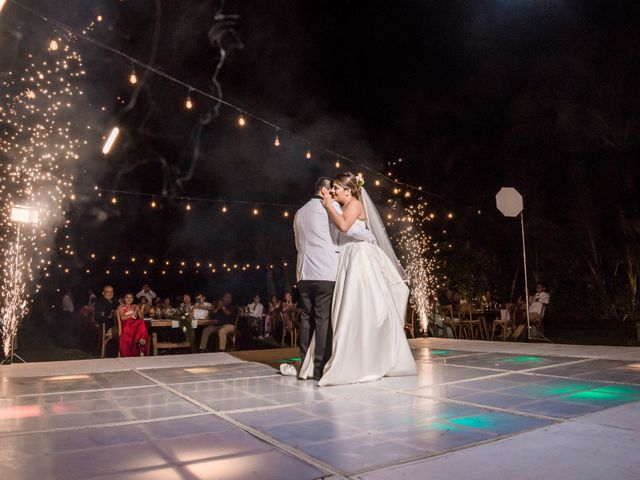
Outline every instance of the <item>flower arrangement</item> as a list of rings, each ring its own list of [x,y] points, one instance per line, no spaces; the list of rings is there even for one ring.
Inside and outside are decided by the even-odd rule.
[[[358,188],[362,188],[364,185],[365,183],[364,178],[360,172],[357,176],[356,174],[356,183],[358,187]]]
[[[176,309],[173,313],[168,319],[179,322],[179,325],[184,334],[187,341],[192,344],[195,340],[195,332],[192,325],[191,316],[190,312],[186,310],[180,309]]]

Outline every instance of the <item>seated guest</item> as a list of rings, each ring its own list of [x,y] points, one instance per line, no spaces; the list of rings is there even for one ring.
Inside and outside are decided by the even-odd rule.
[[[121,326],[121,333],[119,342],[120,350],[120,355],[124,357],[143,356],[148,355],[149,351],[148,332],[140,310],[137,305],[133,305],[134,297],[132,293],[127,293],[124,298],[124,305],[117,308],[117,315],[118,321]]]
[[[441,292],[438,298],[438,301],[441,306],[447,306],[451,305],[454,313],[458,312],[460,302],[458,297],[455,291],[448,285],[445,290]]]
[[[147,318],[151,317],[151,307],[147,298],[147,297],[144,296],[140,298],[140,303],[138,307],[139,308],[139,312],[142,318]]]
[[[546,290],[546,285],[539,281],[536,285],[536,291],[535,295],[529,297],[529,320],[531,325],[536,325],[539,327],[544,317],[545,311],[550,301],[550,295]],[[523,299],[519,298],[516,306],[515,317],[516,328],[513,335],[514,339],[518,339],[523,336],[526,329],[526,305]]]
[[[254,319],[251,323],[251,326],[257,328],[259,340],[264,338],[264,322],[262,318],[264,310],[264,306],[260,302],[260,296],[256,294],[253,298],[253,302],[246,306],[246,311],[248,315]]]
[[[226,347],[227,335],[235,331],[235,322],[238,311],[238,307],[232,304],[232,294],[227,292],[223,295],[222,300],[218,302],[211,312],[216,325],[206,327],[203,331],[200,346],[200,351],[206,351],[207,346],[210,336],[217,331],[219,342],[219,351],[225,351]]]
[[[287,291],[284,295],[284,299],[281,305],[281,310],[283,317],[283,325],[285,329],[291,330],[293,327],[293,318],[296,306],[292,299],[293,298],[291,292]]]
[[[175,313],[175,309],[172,307],[170,298],[166,298],[162,303],[161,307],[162,311],[162,317],[165,318],[169,318]]]
[[[118,338],[118,332],[116,324],[116,311],[118,307],[118,303],[114,299],[114,290],[112,286],[107,285],[103,287],[102,294],[102,298],[97,301],[95,305],[95,313],[94,320],[97,325],[105,324],[105,330],[110,333],[112,338]]]
[[[550,294],[546,290],[546,285],[539,281],[536,285],[536,292],[534,296],[530,297],[529,304],[530,321],[539,323],[544,316],[545,311],[550,301]]]
[[[193,308],[190,295],[186,294],[184,294],[182,299],[182,303],[180,305],[179,309],[183,311],[190,312]]]
[[[192,315],[193,320],[204,320],[208,319],[210,311],[212,308],[212,304],[206,301],[205,294],[199,293],[196,297],[196,303],[193,308]]]
[[[269,337],[271,332],[272,323],[275,319],[278,312],[280,310],[281,304],[277,296],[278,295],[272,295],[269,304],[269,309],[267,314],[265,318],[265,337]]]

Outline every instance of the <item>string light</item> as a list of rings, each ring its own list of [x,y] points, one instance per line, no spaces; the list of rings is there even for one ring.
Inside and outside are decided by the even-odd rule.
[[[221,208],[221,212],[223,213],[226,213],[228,210],[226,206],[224,206]]]
[[[193,107],[193,103],[191,97],[191,90],[189,90],[185,103],[185,108],[189,110],[191,110]]]
[[[289,217],[289,212],[285,210],[283,213],[283,215],[285,218]]]
[[[187,203],[185,209],[188,211],[190,211],[192,208],[190,203]]]
[[[157,204],[155,200],[152,200],[150,204],[151,208],[156,208],[157,206]]]
[[[49,44],[49,49],[52,51],[57,51],[59,47],[58,44],[59,43],[55,40],[51,40]]]
[[[38,12],[28,8],[27,12],[38,17],[42,20],[49,23],[53,23],[74,37],[82,39],[97,47],[110,52],[128,60],[131,64],[132,68],[132,75],[135,75],[134,65],[138,66],[163,78],[169,81],[186,87],[191,91],[196,91],[201,95],[235,110],[240,113],[243,112],[239,107],[208,92],[199,89],[151,65],[148,65],[118,50],[88,36],[86,30],[76,32],[68,26],[58,21],[53,20]],[[256,120],[278,130],[282,130],[282,128],[256,115],[252,115]],[[246,123],[245,117],[241,114],[238,120],[240,126],[244,126]],[[396,182],[412,189],[418,190],[421,188],[401,182]],[[372,173],[379,174],[366,165],[360,165]],[[357,164],[357,162],[344,156],[343,158],[348,161]],[[306,139],[294,134],[293,135],[303,141]],[[327,153],[336,154],[330,150],[324,149]],[[15,4],[20,8],[25,8],[20,5]],[[101,16],[98,16],[98,21],[101,21]],[[398,159],[399,163],[403,159]],[[135,78],[137,83],[137,74]]]
[[[252,212],[254,216],[257,216],[259,214],[259,210],[256,208],[254,208]]]
[[[133,63],[132,65],[132,69],[130,74],[129,79],[130,84],[134,85],[137,84],[138,80]]]
[[[111,198],[111,203],[113,204],[117,204],[117,199],[115,196]]]
[[[341,165],[339,160],[336,160],[335,165],[336,168],[340,168]]]
[[[376,186],[380,186],[381,182],[380,181],[376,179],[374,182],[374,183]]]
[[[276,130],[276,134],[274,142],[274,146],[278,147],[282,144],[280,142],[278,130]]]
[[[453,219],[454,215],[451,211],[450,213],[447,214],[447,218],[449,219]]]
[[[308,148],[305,156],[307,159],[311,159],[312,158],[312,154],[311,153],[310,148]]]

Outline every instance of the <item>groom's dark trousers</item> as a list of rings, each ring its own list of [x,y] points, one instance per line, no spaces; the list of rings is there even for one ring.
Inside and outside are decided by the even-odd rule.
[[[300,302],[299,306],[301,310],[300,321],[300,344],[301,358],[303,363],[307,353],[312,335],[315,334],[314,378],[321,378],[324,367],[332,353],[332,336],[331,313],[332,300],[335,282],[320,280],[302,280],[297,283],[300,296]]]

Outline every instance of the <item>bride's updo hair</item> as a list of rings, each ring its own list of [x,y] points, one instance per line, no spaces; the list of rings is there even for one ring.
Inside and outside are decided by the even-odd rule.
[[[351,191],[352,196],[359,200],[361,199],[360,191],[361,185],[359,182],[360,177],[350,172],[345,172],[337,175],[333,180],[334,186],[338,186]]]

